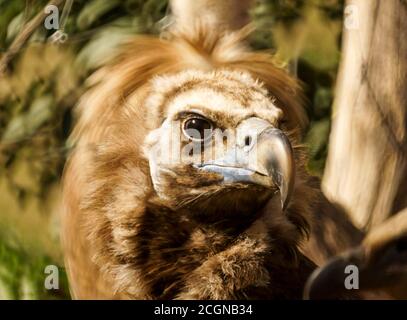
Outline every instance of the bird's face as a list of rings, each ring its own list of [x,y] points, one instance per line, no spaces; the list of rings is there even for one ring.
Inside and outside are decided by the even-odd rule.
[[[198,214],[227,214],[248,213],[260,208],[273,196],[279,194],[283,208],[287,205],[293,188],[295,171],[293,153],[290,142],[283,131],[279,129],[283,114],[263,87],[246,73],[222,71],[209,73],[189,71],[177,75],[157,78],[153,85],[153,93],[147,101],[147,108],[156,112],[160,120],[155,129],[147,137],[144,150],[149,162],[151,176],[154,188],[158,196],[174,209],[187,208]]]

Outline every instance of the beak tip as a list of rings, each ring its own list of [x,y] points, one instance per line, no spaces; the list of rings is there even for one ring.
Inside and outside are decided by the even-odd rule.
[[[272,178],[280,193],[281,203],[283,211],[286,210],[289,204],[294,187],[295,181],[295,166],[293,149],[290,142],[285,134],[279,129],[272,128],[263,132],[258,142],[259,147],[261,151],[258,153],[264,156],[261,159],[263,167],[267,168],[267,170]]]
[[[291,198],[291,192],[290,192],[288,187],[284,185],[284,182],[283,184],[279,186],[279,190],[281,202],[282,209],[284,212],[287,208],[290,202]],[[293,187],[290,187],[290,191],[292,188]]]

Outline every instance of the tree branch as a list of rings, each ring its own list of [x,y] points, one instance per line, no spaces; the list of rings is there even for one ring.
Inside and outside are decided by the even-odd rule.
[[[43,9],[38,14],[25,25],[19,35],[15,39],[10,46],[6,52],[1,58],[0,63],[0,76],[4,75],[8,68],[9,64],[12,60],[18,53],[37,29],[44,21],[46,19],[47,15]],[[63,4],[65,0],[51,0],[46,6],[53,5],[59,7]]]

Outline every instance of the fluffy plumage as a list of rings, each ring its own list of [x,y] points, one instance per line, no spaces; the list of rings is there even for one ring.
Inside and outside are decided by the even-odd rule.
[[[253,52],[243,44],[247,31],[223,34],[202,25],[193,30],[172,34],[170,38],[138,37],[126,46],[114,62],[96,73],[91,80],[92,87],[82,100],[79,107],[79,120],[73,136],[76,147],[67,164],[64,182],[64,201],[63,238],[66,254],[66,263],[74,297],[84,299],[92,298],[187,299],[300,298],[305,281],[315,265],[300,252],[300,244],[309,231],[309,218],[317,193],[304,169],[305,160],[300,148],[294,147],[296,163],[296,180],[292,201],[283,213],[278,197],[264,187],[244,184],[220,186],[218,175],[199,172],[186,166],[166,168],[169,173],[160,175],[159,183],[154,185],[148,155],[152,148],[166,132],[160,130],[162,123],[199,102],[206,116],[210,115],[213,122],[231,128],[251,113],[281,128],[290,136],[291,143],[296,147],[301,130],[307,125],[298,83],[276,64],[268,53]]]

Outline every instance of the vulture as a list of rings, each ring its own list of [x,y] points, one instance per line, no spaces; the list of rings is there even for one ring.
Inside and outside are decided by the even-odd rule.
[[[331,259],[323,266],[315,271],[309,279],[306,285],[304,295],[308,299],[331,299],[349,296],[350,293],[344,285],[344,279],[347,275],[344,272],[347,266],[353,266],[357,267],[359,280],[360,297],[370,298],[407,299],[407,210],[405,209],[389,219],[382,224],[372,229],[358,246],[350,249]]]
[[[279,67],[269,53],[254,52],[244,43],[250,28],[231,30],[216,28],[208,21],[201,21],[188,28],[174,28],[165,37],[139,36],[125,45],[111,64],[96,72],[89,80],[91,87],[80,102],[78,122],[72,136],[75,146],[64,172],[64,201],[63,238],[68,272],[73,298],[85,299],[301,299],[305,281],[316,266],[299,250],[309,231],[312,205],[318,193],[305,170],[306,157],[300,144],[300,134],[306,123],[300,87],[296,80]]]
[[[174,0],[172,4],[177,23],[161,36],[136,36],[122,47],[111,62],[94,73],[88,81],[89,89],[82,97],[77,109],[78,119],[71,138],[75,146],[65,167],[63,185],[62,239],[72,296],[78,299],[302,299],[305,283],[317,266],[348,248],[359,245],[365,234],[351,224],[342,209],[330,203],[322,194],[318,179],[309,175],[306,169],[307,157],[300,138],[307,125],[303,94],[299,82],[277,63],[270,53],[252,51],[245,40],[252,30],[245,17],[250,1],[193,1]],[[204,3],[211,3],[223,9],[221,16],[206,14]],[[324,268],[308,286],[317,293],[320,274],[326,274]],[[378,248],[367,238],[360,248]],[[192,14],[208,19],[186,19]],[[367,259],[356,254],[354,259]]]
[[[316,265],[301,253],[299,245],[309,231],[309,217],[316,191],[308,182],[304,156],[298,144],[299,134],[294,130],[305,121],[298,85],[295,80],[278,68],[268,54],[251,52],[241,44],[242,34],[228,34],[227,38],[201,24],[198,29],[172,35],[170,40],[147,37],[139,37],[129,44],[113,64],[98,72],[93,79],[95,86],[82,100],[80,118],[74,136],[77,145],[65,171],[64,194],[65,198],[64,241],[73,296],[77,298],[190,299],[301,298],[303,285]]]

